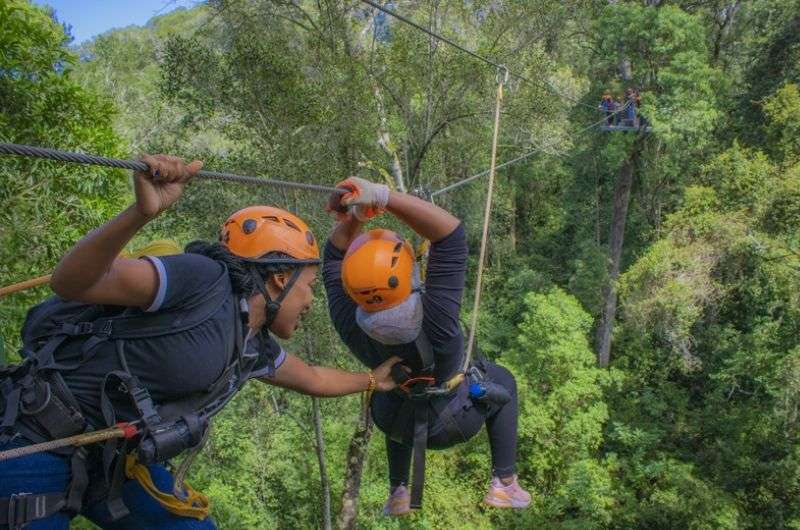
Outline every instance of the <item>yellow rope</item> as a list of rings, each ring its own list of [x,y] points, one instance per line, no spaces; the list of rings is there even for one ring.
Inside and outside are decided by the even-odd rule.
[[[106,429],[79,434],[64,438],[57,439],[26,446],[19,447],[3,451],[0,451],[0,461],[17,458],[42,452],[52,451],[61,448],[70,446],[75,447],[96,443],[114,438],[122,438],[129,434],[126,429],[133,428],[131,435],[135,435],[137,429],[133,426],[127,427],[117,425]]]
[[[462,372],[467,370],[472,357],[477,326],[483,274],[484,270],[490,218],[496,169],[496,160],[498,139],[500,123],[500,112],[503,95],[503,87],[508,78],[508,69],[504,72],[498,71],[498,82],[496,98],[495,114],[488,188],[484,213],[483,227],[478,266],[470,332]]]
[[[129,251],[122,251],[121,256],[129,258],[140,258],[146,256],[161,256],[179,254],[183,251],[179,244],[172,240],[163,239],[154,241],[145,246]],[[26,289],[42,285],[49,283],[52,274],[47,274],[0,288],[0,298]]]
[[[149,469],[138,461],[134,455],[130,454],[126,456],[125,473],[128,478],[137,480],[145,491],[166,509],[175,515],[203,520],[209,515],[209,500],[207,496],[191,488],[188,484],[184,483],[186,494],[185,499],[181,499],[170,493],[161,492],[153,482]]]
[[[0,288],[0,297],[6,296],[26,289],[42,285],[48,283],[51,278],[51,274],[40,276],[16,283]]]

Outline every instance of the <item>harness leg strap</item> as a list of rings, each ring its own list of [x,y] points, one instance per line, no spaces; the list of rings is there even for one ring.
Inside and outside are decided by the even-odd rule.
[[[0,526],[7,525],[9,529],[15,530],[30,522],[52,516],[62,509],[66,502],[64,492],[54,492],[52,493],[26,494],[17,494],[10,497],[0,499]]]
[[[124,440],[121,450],[117,453],[113,471],[109,485],[106,506],[111,517],[112,521],[116,521],[130,514],[129,510],[124,503],[122,497],[122,491],[125,479],[124,472],[125,462],[128,446],[127,440]]]
[[[65,508],[70,511],[76,514],[80,512],[83,504],[83,497],[89,483],[87,467],[87,451],[85,447],[77,447],[71,458],[70,463],[72,477],[67,491],[66,498]]]
[[[414,426],[413,449],[413,472],[410,505],[412,509],[419,509],[422,505],[425,476],[425,454],[427,446],[428,432],[428,402],[425,400],[419,400],[414,402]]]

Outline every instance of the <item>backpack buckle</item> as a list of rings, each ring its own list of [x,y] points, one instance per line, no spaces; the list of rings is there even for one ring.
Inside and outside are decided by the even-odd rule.
[[[112,325],[112,321],[110,320],[106,320],[103,324],[101,329],[97,332],[97,335],[103,336],[107,337],[111,335],[113,326]]]
[[[67,335],[74,336],[92,334],[94,330],[93,322],[80,322],[76,324],[66,323],[62,323],[61,329],[62,333]]]

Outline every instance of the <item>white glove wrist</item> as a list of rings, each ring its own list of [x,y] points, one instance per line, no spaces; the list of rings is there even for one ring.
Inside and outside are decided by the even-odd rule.
[[[381,184],[375,184],[375,188],[373,200],[373,207],[381,209],[385,209],[389,201],[390,191],[388,186]]]

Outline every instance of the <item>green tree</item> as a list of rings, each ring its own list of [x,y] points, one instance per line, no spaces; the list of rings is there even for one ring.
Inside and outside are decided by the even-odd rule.
[[[545,294],[530,293],[525,296],[525,310],[513,347],[503,359],[513,371],[517,379],[520,407],[519,431],[520,475],[535,484],[536,510],[549,521],[561,521],[562,528],[600,528],[611,522],[614,493],[609,469],[598,456],[603,440],[603,426],[609,416],[603,394],[603,385],[607,380],[607,373],[597,368],[588,340],[592,319],[574,298],[556,287]]]
[[[0,135],[3,141],[91,151],[113,156],[122,154],[123,146],[111,127],[115,109],[97,92],[83,89],[73,78],[73,66],[78,58],[66,48],[68,38],[61,27],[45,9],[20,0],[0,1],[0,107]],[[70,166],[27,159],[3,157],[0,162],[0,283],[5,285],[49,272],[72,243],[120,209],[130,191],[121,172],[95,168]],[[19,343],[17,335],[26,307],[48,292],[43,288],[0,299],[0,318],[3,338],[9,351],[15,351]]]

